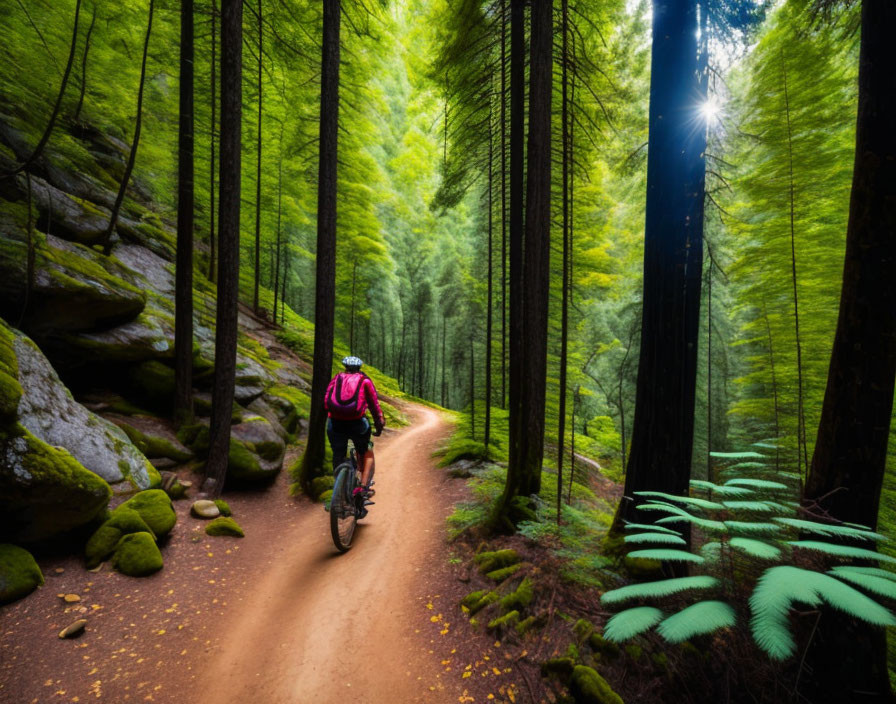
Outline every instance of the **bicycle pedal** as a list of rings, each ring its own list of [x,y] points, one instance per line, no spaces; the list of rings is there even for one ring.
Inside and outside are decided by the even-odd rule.
[[[368,500],[367,499],[364,503],[364,506],[375,505],[375,502]]]

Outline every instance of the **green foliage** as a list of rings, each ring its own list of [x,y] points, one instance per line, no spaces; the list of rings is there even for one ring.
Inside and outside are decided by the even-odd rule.
[[[113,564],[117,570],[129,576],[136,577],[147,576],[163,568],[162,556],[152,536],[145,532],[138,532],[123,536],[116,547],[112,560]]]
[[[768,569],[760,578],[749,602],[753,615],[751,626],[756,643],[774,659],[783,660],[794,654],[796,645],[789,629],[788,615],[793,601],[814,607],[824,602],[856,619],[878,626],[896,626],[896,617],[888,610],[851,587],[828,575],[787,565],[782,565]]]
[[[655,560],[673,562],[688,562],[698,564],[702,564],[705,560],[698,555],[693,554],[682,550],[666,549],[640,549],[628,553],[628,557],[638,559]]]
[[[671,643],[680,643],[696,636],[711,633],[723,628],[733,627],[736,623],[736,615],[734,609],[725,602],[717,601],[703,601],[692,605],[666,618],[659,624],[657,631],[665,640]]]
[[[623,642],[649,630],[663,619],[665,615],[661,610],[654,607],[642,606],[628,609],[611,616],[604,629],[604,637],[609,641],[616,643]]]
[[[749,538],[737,537],[732,537],[728,543],[731,547],[739,550],[750,556],[762,559],[775,560],[781,557],[781,549],[762,541]]]
[[[883,570],[877,570],[870,572],[875,568],[865,568],[850,566],[838,566],[831,569],[829,573],[867,591],[892,600],[896,600],[896,577],[894,573]]]
[[[223,516],[219,516],[206,524],[205,531],[208,536],[228,536],[241,538],[245,536],[243,529],[231,518]]]
[[[840,545],[816,541],[790,541],[790,545],[796,548],[820,552],[837,557],[849,559],[860,559],[875,560],[889,563],[896,564],[896,558],[889,555],[871,550],[845,545]]]
[[[676,545],[687,545],[687,541],[679,536],[662,532],[646,532],[625,536],[624,542],[633,544],[648,543],[654,543]]]
[[[714,577],[706,575],[674,578],[639,584],[632,584],[604,593],[601,598],[601,603],[608,606],[614,606],[635,599],[659,598],[677,594],[686,591],[712,589],[720,584],[719,580]]]

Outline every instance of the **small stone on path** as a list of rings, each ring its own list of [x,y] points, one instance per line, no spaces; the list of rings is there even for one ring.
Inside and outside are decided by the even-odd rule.
[[[80,601],[81,597],[76,594],[66,594],[62,597],[66,603],[75,603]]]
[[[57,567],[56,569],[55,567],[55,573],[60,574],[62,574],[65,570],[65,569],[61,567]]]
[[[215,518],[220,515],[220,511],[213,501],[201,499],[194,502],[191,508],[192,515],[202,518]]]
[[[59,634],[59,638],[62,639],[73,637],[83,631],[87,623],[87,619],[78,619],[64,629]]]

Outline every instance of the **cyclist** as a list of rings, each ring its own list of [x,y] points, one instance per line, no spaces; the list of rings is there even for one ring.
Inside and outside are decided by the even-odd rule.
[[[347,356],[341,360],[346,370],[337,374],[329,383],[325,397],[325,407],[328,412],[327,434],[331,445],[334,469],[345,459],[349,438],[353,442],[362,470],[361,487],[355,488],[355,493],[366,497],[372,494],[370,487],[374,463],[373,445],[370,441],[371,427],[365,412],[370,409],[374,422],[374,436],[379,436],[385,425],[385,419],[379,404],[375,386],[370,378],[361,371],[363,361],[355,356]]]

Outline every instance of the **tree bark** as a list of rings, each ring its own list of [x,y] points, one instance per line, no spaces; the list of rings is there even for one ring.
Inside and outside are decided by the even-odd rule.
[[[97,7],[95,2],[92,11],[91,21],[86,34],[81,66],[81,78],[79,90],[79,99],[73,117],[73,122],[78,123],[84,100],[86,88],[87,62],[92,34],[95,24]]]
[[[142,125],[142,111],[149,41],[151,34],[154,10],[154,0],[149,0],[149,6],[147,30],[145,36],[138,93],[137,110],[134,135],[129,155],[117,196],[112,209],[109,224],[105,233],[103,245],[105,255],[110,254],[112,244],[111,240],[123,202],[135,162],[138,149]]]
[[[193,421],[192,381],[193,311],[193,263],[192,258],[194,218],[194,33],[193,0],[181,0],[181,7],[178,179],[178,204],[176,262],[175,325],[175,387],[174,420],[177,427]]]
[[[274,293],[274,307],[272,319],[276,325],[277,319],[280,278],[281,254],[282,243],[281,228],[282,206],[282,182],[283,148],[282,144],[283,136],[283,130],[281,125],[280,144],[278,166],[278,188],[277,211],[276,250],[275,251],[275,271],[273,287]],[[282,300],[279,301],[282,305]]]
[[[527,496],[540,493],[544,445],[548,307],[549,303],[551,196],[551,122],[553,52],[553,0],[542,0],[531,7],[530,84],[523,275],[525,283],[523,294],[523,338],[525,342],[522,374],[525,381],[522,391],[524,450],[521,460],[524,479],[521,485],[521,493]]]
[[[568,315],[570,246],[570,215],[569,211],[570,149],[568,92],[568,0],[562,0],[561,7],[562,39],[561,62],[561,100],[562,180],[562,230],[561,323],[561,342],[559,386],[557,483],[557,493],[556,518],[560,525],[563,491],[563,461],[564,457],[567,385],[567,355]]]
[[[241,168],[242,52],[242,0],[221,0],[221,91],[219,243],[215,355],[209,453],[205,473],[204,491],[213,497],[221,496],[226,475],[230,442],[230,427],[233,407],[238,327],[239,256]]]
[[[337,220],[337,164],[340,42],[340,0],[323,0],[323,18],[318,196],[316,269],[315,332],[311,402],[307,446],[302,460],[300,482],[307,491],[312,479],[324,472],[326,412],[324,408],[324,397],[332,372],[334,321],[336,234]]]
[[[215,211],[216,159],[215,140],[217,120],[216,116],[217,100],[216,96],[217,86],[217,59],[216,55],[217,45],[216,33],[217,15],[217,9],[216,0],[211,0],[211,56],[210,67],[211,81],[210,155],[210,185],[209,189],[210,201],[209,216],[210,220],[209,239],[209,256],[208,279],[213,282],[216,280],[215,253]]]
[[[642,329],[632,446],[626,474],[625,495],[630,498],[639,490],[655,490],[678,494],[688,492],[693,438],[702,257],[705,129],[695,129],[699,107],[695,96],[699,95],[696,7],[694,0],[655,0],[653,4],[653,34],[650,101]],[[636,519],[636,501],[622,501],[614,528],[621,529],[621,521]]]
[[[488,211],[487,220],[487,300],[485,362],[484,443],[487,456],[490,441],[491,419],[492,373],[492,352],[493,314],[492,294],[493,290],[493,243],[492,239],[493,225],[493,123],[491,105],[493,96],[489,95],[488,157],[487,202]],[[489,86],[491,90],[491,81]]]
[[[258,107],[257,144],[255,234],[255,261],[254,282],[253,309],[257,315],[259,308],[260,249],[261,245],[260,241],[261,195],[262,151],[262,115],[263,103],[262,96],[263,82],[262,78],[263,36],[263,29],[262,0],[258,0],[258,61],[257,70]]]
[[[856,145],[840,308],[818,433],[806,490],[806,501],[826,511],[835,520],[876,527],[889,438],[896,373],[896,162],[896,93],[893,89],[891,68],[896,62],[896,48],[891,35],[896,22],[896,5],[888,0],[864,0],[862,7]],[[808,655],[814,676],[809,687],[826,701],[892,701],[887,671],[885,632],[827,610],[823,613]],[[845,648],[852,656],[843,659]]]

